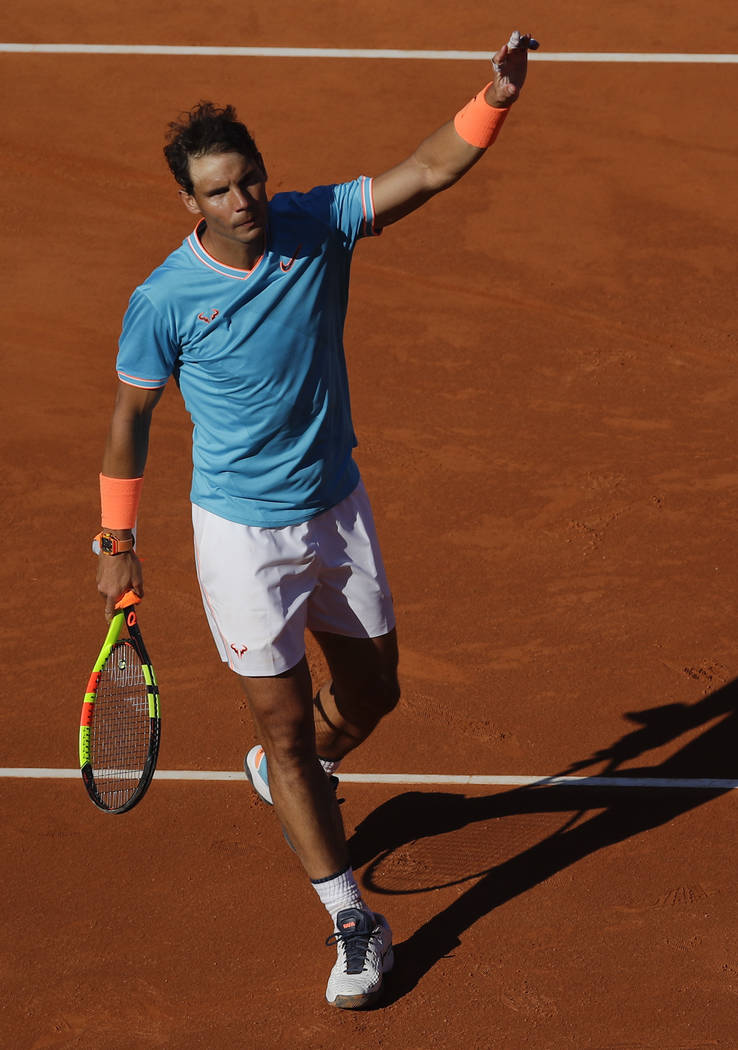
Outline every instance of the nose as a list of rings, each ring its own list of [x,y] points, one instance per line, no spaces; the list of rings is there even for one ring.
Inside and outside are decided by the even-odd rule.
[[[242,188],[234,185],[233,192],[233,199],[236,211],[248,210],[253,201],[253,199],[249,193],[241,189]]]

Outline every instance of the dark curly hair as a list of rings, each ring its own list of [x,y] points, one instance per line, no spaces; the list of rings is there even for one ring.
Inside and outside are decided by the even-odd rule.
[[[197,157],[210,153],[236,152],[245,157],[256,160],[263,169],[264,164],[255,142],[245,125],[237,119],[236,110],[231,106],[219,107],[209,101],[200,101],[196,106],[170,123],[164,153],[169,167],[177,182],[190,195],[194,190],[189,171],[189,161],[191,157]]]

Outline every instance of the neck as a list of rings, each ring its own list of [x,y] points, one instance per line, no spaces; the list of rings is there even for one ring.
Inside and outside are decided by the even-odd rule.
[[[254,267],[264,253],[265,247],[265,235],[262,230],[253,242],[239,243],[212,234],[211,230],[206,226],[204,230],[197,232],[204,249],[215,259],[227,266],[239,269],[250,270]]]

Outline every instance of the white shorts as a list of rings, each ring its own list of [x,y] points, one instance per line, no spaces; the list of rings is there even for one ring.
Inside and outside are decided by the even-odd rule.
[[[245,676],[274,676],[296,665],[305,653],[305,629],[361,638],[383,636],[395,626],[393,606],[370,506],[362,481],[350,496],[336,506],[303,524],[276,528],[253,527],[231,522],[193,504],[192,511],[197,572],[207,618],[220,656],[234,671]]]

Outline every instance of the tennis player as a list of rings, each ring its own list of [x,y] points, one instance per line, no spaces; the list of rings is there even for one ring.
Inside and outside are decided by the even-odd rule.
[[[196,565],[205,611],[219,654],[238,676],[250,707],[259,742],[245,757],[246,772],[259,796],[273,805],[287,837],[331,917],[338,956],[327,985],[326,1000],[339,1008],[358,1008],[376,1000],[393,962],[392,935],[387,919],[368,908],[354,879],[335,795],[335,773],[343,757],[363,741],[399,701],[398,652],[392,601],[368,499],[353,457],[354,439],[342,339],[352,254],[358,240],[381,232],[463,177],[493,143],[524,83],[531,38],[516,31],[494,57],[494,79],[403,162],[380,176],[268,197],[266,165],[251,135],[232,109],[201,103],[171,127],[165,153],[185,208],[198,221],[192,234],[133,292],[123,323],[117,360],[118,389],[100,476],[102,515],[97,580],[110,619],[116,599],[128,589],[144,594],[134,535],[153,410],[173,375],[193,421],[193,478],[191,495]],[[325,655],[331,678],[315,691],[305,658],[305,629],[312,631]]]

